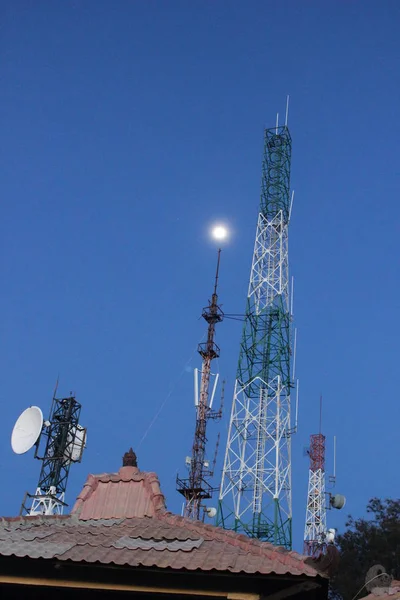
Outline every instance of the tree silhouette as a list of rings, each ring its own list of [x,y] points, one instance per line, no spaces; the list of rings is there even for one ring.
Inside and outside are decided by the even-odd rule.
[[[354,519],[350,515],[346,524],[347,529],[344,533],[337,536],[337,543],[340,550],[341,558],[339,570],[332,582],[332,589],[339,593],[345,600],[351,600],[364,584],[367,572],[374,564],[381,564],[394,579],[400,579],[400,500],[371,498],[367,506],[367,512],[372,517],[368,519]],[[369,592],[364,588],[356,598],[361,598]]]

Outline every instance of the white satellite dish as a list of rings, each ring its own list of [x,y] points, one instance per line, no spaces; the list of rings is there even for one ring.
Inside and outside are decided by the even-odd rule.
[[[11,442],[12,450],[17,454],[22,454],[27,452],[37,441],[41,433],[43,425],[43,414],[40,408],[35,406],[32,406],[21,413],[14,426],[11,437]]]

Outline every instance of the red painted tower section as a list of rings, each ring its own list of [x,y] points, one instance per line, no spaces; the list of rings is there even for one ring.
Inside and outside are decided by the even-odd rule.
[[[320,469],[324,472],[325,470],[325,436],[320,433],[318,434],[314,434],[310,436],[310,450],[309,454],[310,458],[310,470],[315,472]]]

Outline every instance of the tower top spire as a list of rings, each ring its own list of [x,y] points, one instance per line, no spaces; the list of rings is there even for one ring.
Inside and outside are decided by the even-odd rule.
[[[214,293],[213,295],[217,296],[217,290],[219,275],[220,260],[221,252],[221,248],[218,249],[217,260],[216,273],[215,278]]]

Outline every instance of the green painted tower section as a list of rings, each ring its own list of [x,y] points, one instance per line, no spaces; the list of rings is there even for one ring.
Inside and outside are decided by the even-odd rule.
[[[265,130],[260,206],[250,279],[232,408],[220,490],[217,525],[289,548],[292,544],[291,469],[290,449],[292,429],[291,424],[290,395],[293,387],[292,368],[292,317],[289,297],[288,230],[291,209],[290,178],[292,143],[287,125]]]

